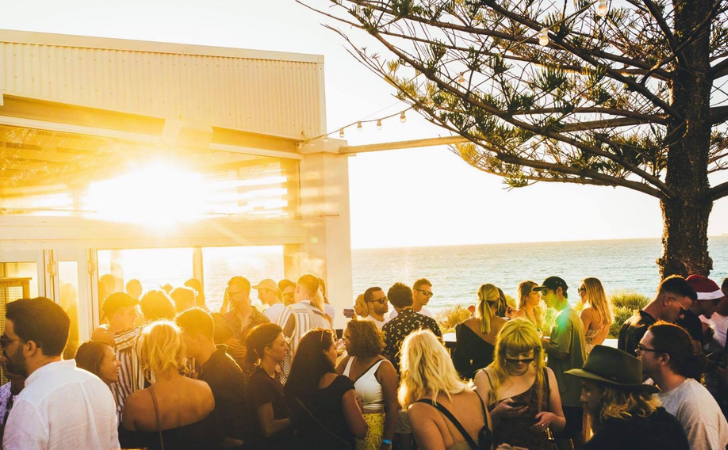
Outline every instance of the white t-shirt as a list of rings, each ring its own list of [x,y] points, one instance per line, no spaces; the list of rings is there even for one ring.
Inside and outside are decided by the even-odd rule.
[[[423,306],[421,310],[418,313],[431,318],[434,318],[433,315],[427,308]],[[392,310],[387,318],[388,321],[394,319],[398,314],[396,310],[397,309],[392,308]]]
[[[688,378],[678,387],[666,393],[657,394],[664,408],[678,419],[685,431],[690,445],[691,450],[702,450],[725,449],[728,444],[728,424],[719,406],[707,389],[694,379]]]
[[[387,321],[386,316],[384,321],[380,321],[369,315],[366,319],[374,322],[379,330],[381,331],[383,326]]]
[[[324,304],[324,313],[332,319],[336,318],[335,317],[336,311],[335,307],[329,304]]]
[[[284,303],[275,303],[264,310],[263,313],[270,321],[272,323],[278,323],[279,318],[285,307]]]
[[[7,422],[3,439],[3,450],[55,449],[59,450],[76,449],[119,449],[116,408],[112,394],[108,386],[93,374],[77,368],[74,360],[66,360],[48,364],[36,370],[26,379],[24,388],[16,399]]]

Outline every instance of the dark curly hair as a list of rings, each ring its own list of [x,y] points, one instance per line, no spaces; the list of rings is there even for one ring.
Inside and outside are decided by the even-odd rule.
[[[381,354],[384,348],[384,339],[383,335],[377,328],[374,322],[370,320],[358,320],[354,319],[349,322],[346,330],[351,338],[349,338],[350,344],[346,347],[349,349],[348,353],[351,356],[366,357],[373,357]]]

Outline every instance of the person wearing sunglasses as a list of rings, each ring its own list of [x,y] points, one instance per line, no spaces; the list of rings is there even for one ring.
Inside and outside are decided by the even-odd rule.
[[[290,280],[286,279],[281,279],[278,283],[279,292],[282,300],[285,306],[287,306],[294,303],[294,298],[296,283]]]
[[[691,449],[725,449],[728,444],[728,425],[719,405],[708,390],[699,382],[707,361],[704,355],[694,353],[691,337],[686,330],[676,325],[663,322],[659,322],[649,328],[637,348],[637,357],[642,363],[642,371],[645,377],[650,377],[661,390],[657,395],[666,411],[675,416],[685,430]]]
[[[425,307],[434,295],[431,282],[425,278],[419,278],[414,284],[412,288],[413,296],[413,300],[412,307],[413,311],[422,315],[432,318],[434,317],[431,311]],[[398,315],[398,311],[394,308],[390,313],[388,319],[391,320]]]
[[[366,304],[369,315],[365,318],[374,322],[379,330],[381,331],[384,325],[387,321],[385,315],[389,309],[388,299],[383,290],[379,287],[369,287],[364,294],[364,300]]]
[[[544,353],[536,326],[526,319],[514,319],[505,324],[498,335],[493,363],[476,374],[474,382],[478,392],[487,402],[493,423],[494,445],[507,444],[532,450],[550,450],[552,446],[549,437],[548,430],[556,432],[564,429],[566,422],[562,408],[557,382],[554,372],[545,366]]]
[[[655,297],[651,302],[623,323],[618,336],[618,349],[634,355],[638,344],[647,331],[648,327],[660,320],[674,324],[679,317],[697,298],[696,292],[684,278],[678,275],[673,275],[666,278],[661,282]]]

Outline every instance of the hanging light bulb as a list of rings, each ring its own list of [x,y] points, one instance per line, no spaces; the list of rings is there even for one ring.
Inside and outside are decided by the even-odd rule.
[[[303,145],[300,141],[297,146],[299,151],[302,150],[303,146]]]
[[[339,137],[342,138],[344,138],[345,134],[344,132],[344,128],[341,128],[339,133]]]
[[[464,71],[459,74],[458,83],[462,84],[465,83]]]
[[[377,121],[377,130],[381,130],[382,128],[382,121],[383,120],[379,119]]]
[[[607,0],[599,0],[597,11],[597,15],[601,17],[606,17],[608,13],[609,9],[607,2]]]
[[[542,46],[547,46],[549,43],[548,28],[543,28],[539,33],[539,44]]]
[[[323,142],[328,142],[329,138],[328,139],[328,135],[325,135],[323,138]]]
[[[405,123],[406,122],[406,118],[405,111],[402,111],[400,115],[400,119],[401,123]]]
[[[357,131],[361,132],[363,129],[362,123],[360,120],[357,124]]]

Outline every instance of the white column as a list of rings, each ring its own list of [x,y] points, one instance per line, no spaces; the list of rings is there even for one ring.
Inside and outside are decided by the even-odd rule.
[[[286,276],[295,281],[296,276],[309,272],[316,274],[326,281],[328,301],[336,308],[335,327],[342,328],[346,322],[342,312],[344,308],[351,308],[353,303],[349,196],[348,165],[348,157],[337,153],[339,146],[345,145],[345,141],[329,140],[329,143],[320,143],[304,150],[305,155],[300,164],[301,216],[308,229],[306,244],[285,246],[284,253]]]

